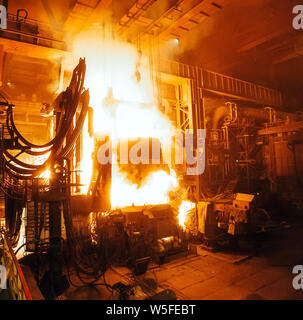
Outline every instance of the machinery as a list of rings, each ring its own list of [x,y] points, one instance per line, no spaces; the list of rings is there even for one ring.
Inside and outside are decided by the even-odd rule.
[[[272,219],[265,209],[258,207],[259,201],[258,197],[250,194],[245,194],[237,193],[232,200],[222,199],[220,200],[200,201],[197,207],[197,229],[204,237],[205,245],[218,247],[223,244],[226,248],[226,244],[234,246],[238,239],[249,237],[272,227]]]
[[[88,110],[89,94],[83,87],[86,67],[85,60],[80,60],[79,64],[75,69],[69,87],[58,98],[53,109],[56,115],[56,136],[49,142],[43,145],[35,145],[26,140],[18,130],[14,122],[13,106],[7,103],[3,103],[6,122],[1,125],[1,180],[2,178],[1,189],[5,196],[6,233],[13,247],[19,242],[21,222],[24,209],[26,213],[25,242],[21,245],[26,247],[26,252],[32,252],[37,256],[42,254],[47,256],[45,267],[42,267],[43,275],[39,275],[41,270],[36,270],[36,279],[43,294],[48,298],[61,294],[68,286],[68,282],[62,274],[63,263],[62,258],[62,226],[66,227],[67,241],[69,245],[73,239],[73,233],[69,205],[71,188],[70,171],[71,152],[81,132]],[[45,161],[40,165],[29,164],[17,158],[24,153],[34,158],[42,157],[49,154]],[[52,173],[50,179],[41,178],[41,174],[48,170]],[[77,113],[77,121],[74,126],[73,118]],[[17,150],[16,155],[11,153]]]
[[[170,98],[163,94],[161,103],[175,105],[178,127],[183,133],[188,130],[206,129],[205,153],[206,157],[205,172],[199,176],[186,175],[186,166],[174,167],[179,184],[166,204],[124,206],[113,209],[111,201],[111,187],[113,176],[113,167],[111,162],[104,164],[98,160],[98,152],[105,144],[112,145],[109,137],[94,137],[92,128],[93,112],[89,106],[90,100],[89,92],[84,87],[86,63],[82,58],[73,72],[69,86],[57,98],[53,104],[44,104],[42,110],[43,117],[54,113],[55,135],[50,142],[40,145],[30,143],[17,129],[14,118],[14,106],[7,101],[1,102],[0,170],[1,190],[5,204],[6,236],[17,250],[24,248],[28,254],[21,260],[31,266],[41,291],[46,298],[53,299],[63,293],[71,283],[70,269],[74,270],[79,280],[85,285],[91,285],[104,277],[104,286],[110,290],[115,290],[105,281],[105,272],[114,265],[129,267],[135,276],[145,273],[150,262],[161,264],[178,254],[187,254],[189,241],[195,237],[209,246],[216,246],[221,243],[233,244],[242,237],[264,231],[283,220],[286,208],[292,204],[298,209],[302,198],[298,194],[302,184],[302,115],[277,112],[270,106],[260,110],[242,102],[236,103],[224,98],[211,95],[203,96],[203,117],[199,108],[201,101],[192,101],[188,96],[198,99],[199,88],[197,82],[167,76],[164,80],[173,83],[170,93],[177,89],[179,101],[172,93]],[[159,146],[160,161],[155,164],[124,164],[118,156],[116,164],[123,177],[139,188],[152,172],[161,171],[168,175],[171,167],[164,163],[160,140],[155,138],[144,138],[148,151],[155,145]],[[92,176],[87,194],[78,192],[82,188],[78,164],[83,158],[84,131],[85,119],[87,119],[87,133],[94,142],[94,149],[92,153]],[[181,226],[178,220],[179,213],[176,209],[183,200],[192,202],[193,206],[185,212],[185,226]],[[29,163],[20,158],[25,155],[41,160],[39,164]],[[19,239],[22,221],[26,220],[25,239]],[[139,141],[135,139],[128,141],[127,152]],[[125,148],[123,139],[119,139],[118,148]]]
[[[85,285],[100,279],[113,264],[128,265],[136,275],[144,273],[151,259],[160,264],[169,256],[182,251],[187,252],[187,246],[179,225],[176,210],[169,205],[133,207],[127,207],[116,210],[111,210],[110,198],[111,164],[102,165],[97,158],[99,149],[103,143],[95,139],[95,151],[93,155],[93,174],[87,195],[80,195],[73,191],[81,187],[77,177],[79,173],[75,169],[74,163],[81,155],[80,150],[84,120],[89,112],[89,92],[83,88],[86,67],[85,60],[80,60],[79,65],[75,68],[68,88],[58,96],[53,106],[48,106],[48,115],[53,108],[56,122],[56,135],[49,143],[42,145],[35,145],[26,140],[18,130],[14,122],[13,106],[5,102],[3,112],[6,122],[1,125],[1,189],[5,196],[6,234],[13,246],[20,245],[20,231],[22,219],[26,219],[25,236],[17,252],[23,247],[27,253],[21,262],[30,265],[40,289],[45,298],[52,299],[64,292],[72,282],[69,278],[69,268],[73,267],[81,281]],[[154,170],[168,170],[167,165],[161,164],[147,166],[143,165],[136,171],[139,176],[133,174],[133,167],[120,166],[130,180],[141,180]],[[37,165],[26,163],[18,158],[24,153],[36,157],[45,157],[45,162]],[[145,141],[151,146],[153,138]],[[94,280],[85,280],[84,277],[90,277]],[[44,172],[49,172],[47,178]]]
[[[179,227],[175,210],[170,205],[155,205],[157,206],[127,207],[114,211],[105,216],[101,214],[97,217],[95,238],[97,243],[102,243],[104,238],[108,239],[108,253],[112,262],[126,264],[133,269],[135,275],[144,273],[148,265],[151,260],[161,264],[170,256],[182,251],[186,252],[187,248],[184,236]]]

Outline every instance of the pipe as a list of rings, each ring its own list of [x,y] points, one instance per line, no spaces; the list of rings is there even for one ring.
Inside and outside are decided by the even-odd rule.
[[[262,123],[262,124],[271,122],[270,112],[268,110],[261,108],[241,107],[237,107],[238,118],[252,118]],[[219,122],[223,122],[224,118],[230,115],[230,111],[229,107],[225,106],[221,106],[214,109],[213,113],[209,115],[212,120],[211,123],[211,129],[218,129],[221,127]],[[282,119],[286,120],[287,116],[295,121],[296,115],[294,114],[284,112],[276,111],[275,110],[276,120]]]

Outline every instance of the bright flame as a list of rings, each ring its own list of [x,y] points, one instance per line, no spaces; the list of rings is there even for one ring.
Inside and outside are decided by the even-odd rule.
[[[51,175],[51,171],[49,170],[45,170],[44,172],[40,174],[39,178],[40,178],[44,179],[49,180]]]
[[[130,205],[134,204],[136,205],[159,204],[164,204],[169,202],[168,191],[172,189],[177,187],[177,183],[176,179],[172,176],[163,171],[159,171],[152,173],[147,181],[141,188],[137,188],[137,185],[133,184],[127,182],[124,177],[115,170],[113,170],[113,174],[111,194],[111,202],[114,207],[121,207]]]
[[[94,134],[100,136],[110,136],[112,141],[116,142],[120,139],[150,137],[159,139],[162,145],[164,158],[169,152],[165,149],[170,143],[170,138],[174,131],[172,124],[157,108],[155,102],[155,96],[148,59],[137,52],[134,47],[117,41],[101,39],[102,30],[98,29],[78,38],[75,44],[75,52],[78,57],[86,57],[87,70],[85,86],[90,89],[91,104],[94,110]],[[160,204],[169,202],[168,193],[172,188],[176,188],[178,184],[174,173],[170,174],[160,171],[152,173],[141,187],[131,183],[120,172],[114,162],[112,168],[111,203],[113,208],[122,206],[135,205]],[[83,131],[84,144],[83,158],[80,169],[83,173],[81,177],[81,183],[86,185],[81,191],[86,194],[92,174],[92,155],[94,147],[94,140],[87,135],[87,121]]]
[[[195,203],[189,201],[185,201],[183,200],[179,208],[179,225],[183,227],[185,227],[185,223],[187,215],[191,209],[195,208]]]

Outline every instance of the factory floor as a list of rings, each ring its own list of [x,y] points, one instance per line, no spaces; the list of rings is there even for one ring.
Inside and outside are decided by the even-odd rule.
[[[286,225],[282,228],[257,238],[254,248],[244,247],[236,252],[210,252],[198,246],[197,255],[191,254],[186,257],[180,257],[160,266],[151,266],[145,275],[135,279],[139,283],[147,279],[152,279],[158,286],[155,292],[159,292],[168,289],[173,291],[178,299],[195,300],[283,300],[303,300],[303,290],[295,290],[292,285],[293,277],[292,270],[295,265],[303,264],[303,226],[290,226]],[[76,288],[71,286],[60,299],[114,299],[115,297],[103,286]],[[126,268],[116,268],[106,271],[106,282],[112,285],[118,282],[126,284],[131,283],[133,279],[130,271]],[[72,275],[76,284],[78,279]]]

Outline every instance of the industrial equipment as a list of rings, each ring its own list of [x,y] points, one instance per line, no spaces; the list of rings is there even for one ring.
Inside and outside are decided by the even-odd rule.
[[[135,274],[141,274],[145,272],[149,262],[153,260],[155,263],[162,264],[170,256],[181,251],[187,251],[187,247],[184,235],[182,231],[178,226],[177,215],[174,209],[168,205],[157,205],[153,206],[133,207],[127,207],[111,212],[107,216],[101,215],[97,216],[96,229],[96,235],[97,243],[102,243],[105,236],[109,240],[108,245],[109,258],[111,262],[127,264],[133,269]]]

